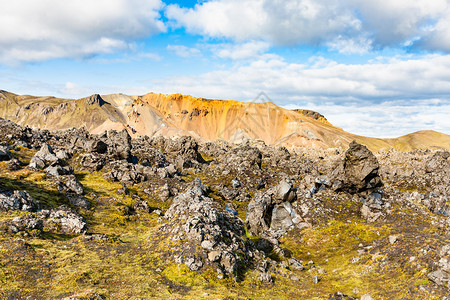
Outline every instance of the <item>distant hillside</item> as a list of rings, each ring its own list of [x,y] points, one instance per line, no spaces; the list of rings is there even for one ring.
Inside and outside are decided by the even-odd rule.
[[[421,131],[397,138],[391,139],[370,138],[354,135],[332,125],[319,113],[307,110],[288,110],[271,103],[246,103],[228,100],[212,100],[177,94],[170,95],[151,93],[141,96],[130,96],[121,94],[95,95],[80,99],[61,99],[53,97],[37,97],[25,95],[18,95],[0,90],[0,116],[22,125],[52,130],[84,126],[92,133],[98,133],[110,129],[126,129],[134,136],[146,135],[151,136],[162,135],[168,137],[190,135],[202,140],[215,140],[222,139],[234,142],[238,142],[250,139],[258,139],[272,145],[320,147],[318,148],[345,147],[353,140],[363,143],[373,150],[392,147],[401,150],[407,150],[429,148],[439,148],[450,149],[450,136],[432,131]]]

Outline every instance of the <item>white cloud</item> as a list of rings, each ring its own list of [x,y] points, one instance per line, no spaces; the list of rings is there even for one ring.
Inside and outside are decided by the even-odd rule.
[[[208,36],[232,38],[241,41],[252,39],[263,39],[284,44],[295,43],[299,40],[314,43],[357,25],[357,20],[350,14],[342,10],[330,0],[321,1],[303,0],[287,1],[251,0],[247,1],[235,0],[215,0],[196,5],[194,9],[181,8],[177,5],[169,5],[165,13],[168,18],[176,21],[179,26],[183,26],[190,32],[197,33]]]
[[[251,40],[262,40],[279,45],[293,44],[328,45],[341,52],[360,53],[367,51],[372,47],[401,46],[409,42],[414,47],[430,50],[450,51],[450,28],[449,24],[450,6],[449,0],[435,0],[431,1],[415,0],[393,0],[381,3],[377,0],[354,0],[344,1],[324,0],[320,1],[306,0],[293,0],[289,1],[277,0],[213,0],[199,4],[192,8],[183,8],[176,4],[169,5],[165,12],[166,16],[178,26],[182,26],[192,33],[213,37],[228,38],[241,42]]]
[[[338,103],[320,103],[316,104],[311,102],[300,105],[288,105],[284,107],[289,109],[300,108],[318,111],[326,117],[331,123],[344,129],[349,132],[360,135],[367,136],[390,138],[396,137],[421,130],[433,130],[450,134],[450,120],[447,115],[450,110],[450,100],[437,105],[434,99],[428,99],[417,102],[409,103],[400,100],[394,101],[388,101],[377,104],[371,103],[364,105],[351,104],[341,105]]]
[[[213,46],[213,51],[217,57],[226,59],[239,60],[255,58],[268,50],[270,45],[266,42],[260,41],[250,41],[250,42],[239,44],[219,44]]]
[[[61,89],[59,91],[60,94],[68,95],[74,97],[82,97],[90,94],[91,90],[90,89],[75,83],[71,82],[66,82],[65,86]]]
[[[156,53],[147,52],[143,52],[138,54],[138,57],[152,60],[156,61],[160,61],[162,60],[161,56]]]
[[[331,50],[336,50],[341,53],[350,54],[363,54],[368,53],[372,49],[372,45],[373,41],[369,39],[365,38],[352,39],[346,38],[341,37],[343,36],[339,36],[327,44]]]
[[[68,97],[75,98],[75,99],[89,96],[93,94],[99,94],[106,95],[104,94],[122,93],[130,95],[143,95],[147,93],[148,89],[144,87],[140,86],[136,86],[102,85],[94,85],[96,86],[75,83],[73,82],[66,82],[64,86],[54,85],[47,85],[44,95],[50,95],[67,98]]]
[[[305,64],[288,63],[278,56],[264,57],[245,64],[239,63],[228,69],[209,72],[199,76],[186,76],[172,77],[153,82],[153,90],[168,93],[180,92],[200,97],[219,99],[223,98],[250,101],[263,91],[272,98],[274,102],[280,105],[296,104],[306,108],[316,108],[332,120],[336,125],[353,132],[363,134],[372,134],[377,136],[398,135],[421,129],[433,128],[450,134],[450,127],[448,115],[450,104],[450,55],[426,55],[426,56],[413,58],[409,56],[384,59],[379,59],[367,64],[343,64],[317,57]],[[347,114],[340,116],[343,110],[347,110]],[[422,115],[415,114],[423,111]],[[426,125],[432,121],[433,125]]]
[[[200,49],[187,47],[183,45],[168,45],[167,48],[170,52],[171,51],[175,52],[175,54],[181,57],[188,58],[190,57],[201,56],[201,54]]]
[[[82,58],[101,53],[110,53],[116,50],[121,50],[130,48],[134,39],[148,36],[165,30],[165,25],[159,20],[160,16],[159,12],[163,7],[163,3],[159,0],[105,0],[91,1],[87,0],[69,1],[47,0],[17,0],[4,2],[0,11],[0,63],[12,64],[24,61],[39,61],[63,57]]]

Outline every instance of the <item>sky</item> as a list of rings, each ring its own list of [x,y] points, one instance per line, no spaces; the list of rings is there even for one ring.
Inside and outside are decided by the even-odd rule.
[[[102,94],[119,93],[139,96],[149,92],[190,94],[196,97],[252,102],[263,92],[274,103],[289,109],[298,108],[310,109],[320,112],[333,124],[355,134],[377,137],[394,137],[420,130],[434,130],[450,134],[450,0],[315,0],[220,0],[200,1],[122,0],[0,0],[0,89],[19,94],[80,98],[96,93]]]

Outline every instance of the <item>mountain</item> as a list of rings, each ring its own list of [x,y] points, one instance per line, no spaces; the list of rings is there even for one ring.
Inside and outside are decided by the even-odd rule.
[[[262,103],[246,103],[228,100],[213,100],[178,94],[170,95],[151,93],[141,96],[131,96],[120,94],[101,95],[96,94],[82,99],[63,99],[52,97],[37,97],[26,95],[18,95],[0,90],[0,116],[21,125],[26,125],[37,128],[53,130],[84,126],[90,133],[99,133],[109,129],[126,129],[134,137],[146,135],[151,137],[162,135],[168,137],[189,135],[198,139],[214,141],[222,139],[233,142],[238,142],[250,139],[259,139],[270,145],[295,146],[307,146],[317,148],[346,147],[350,141],[355,140],[366,145],[372,150],[392,147],[401,150],[432,148],[450,149],[450,136],[433,131],[421,131],[397,138],[391,139],[370,138],[351,134],[329,123],[323,115],[307,110],[290,110],[282,108],[270,102]]]

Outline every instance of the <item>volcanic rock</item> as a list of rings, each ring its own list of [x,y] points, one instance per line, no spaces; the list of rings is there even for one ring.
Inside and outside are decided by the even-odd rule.
[[[47,211],[42,211],[40,214],[41,217],[45,218],[44,223],[45,227],[47,227],[51,230],[64,233],[71,234],[78,234],[82,233],[86,231],[86,223],[83,217],[74,212],[65,206],[61,206],[53,210]]]
[[[202,267],[206,260],[216,264],[219,269],[225,274],[236,279],[238,271],[246,261],[255,255],[245,238],[245,230],[243,222],[232,213],[226,211],[218,207],[214,200],[204,195],[205,187],[202,187],[202,183],[198,180],[196,184],[185,192],[175,197],[172,204],[165,214],[165,218],[170,222],[161,228],[162,230],[177,234],[181,238],[186,240],[194,246],[197,245],[203,250],[196,255],[192,254],[178,259],[179,262],[183,262],[193,270],[197,270]],[[181,224],[175,227],[170,224],[177,224]]]
[[[286,230],[295,224],[300,223],[300,218],[290,204],[290,203],[296,199],[296,194],[292,184],[286,181],[282,181],[280,184],[270,189],[264,193],[258,192],[248,205],[247,209],[246,226],[251,233],[255,235],[260,235],[264,232],[270,229],[277,230]]]
[[[11,159],[11,154],[8,148],[9,147],[1,146],[0,147],[0,161],[7,161]]]
[[[28,211],[32,212],[37,210],[38,205],[29,194],[28,192],[24,191],[14,190],[16,191],[10,192],[0,193],[0,210],[17,210]]]
[[[333,185],[333,189],[336,191],[346,191],[350,193],[356,193],[379,187],[382,185],[381,179],[378,173],[379,168],[379,164],[377,159],[370,150],[368,150],[366,146],[359,144],[354,141],[350,143],[349,148],[345,153],[345,157],[343,161],[341,161],[331,175],[331,181]]]

